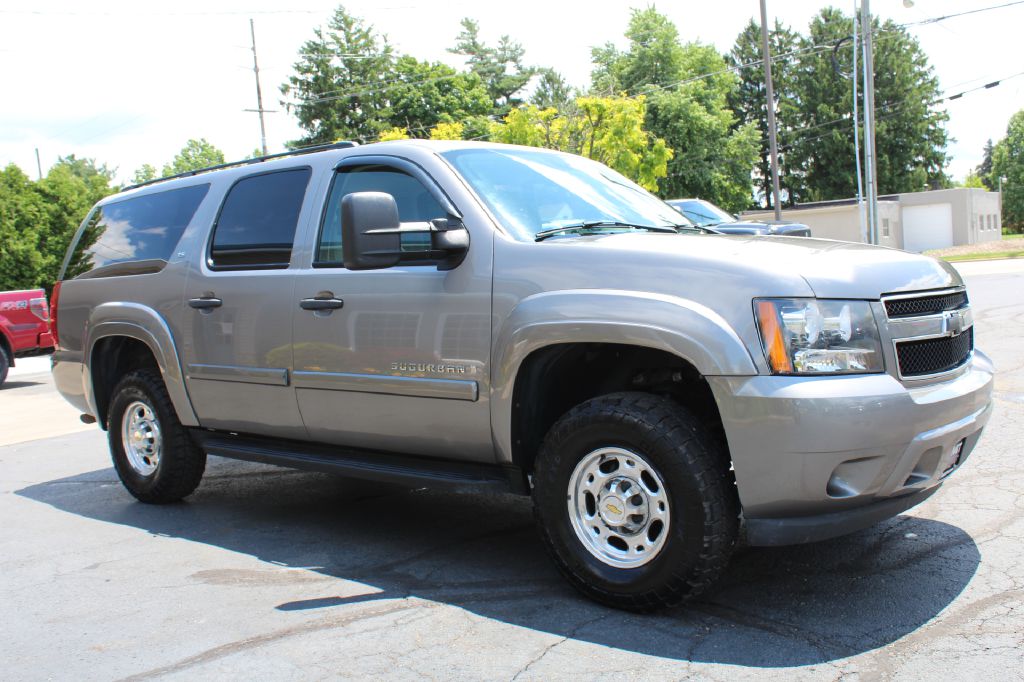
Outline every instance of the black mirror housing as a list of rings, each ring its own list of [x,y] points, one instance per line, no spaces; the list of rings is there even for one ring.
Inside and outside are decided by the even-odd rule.
[[[341,201],[342,253],[344,266],[350,270],[384,269],[398,265],[401,256],[399,231],[401,227],[396,200],[390,194],[379,192],[356,192],[345,196]]]

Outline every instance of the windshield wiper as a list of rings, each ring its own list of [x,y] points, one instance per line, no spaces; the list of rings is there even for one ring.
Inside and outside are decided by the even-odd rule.
[[[702,223],[692,223],[688,224],[672,224],[676,231],[686,230],[695,231],[707,234],[719,234],[717,230],[713,229],[713,225]]]
[[[592,221],[582,221],[564,225],[540,231],[535,236],[535,241],[541,241],[551,236],[562,233],[577,231],[584,231],[596,228],[615,227],[622,227],[640,229],[658,232],[677,233],[678,231],[675,226],[658,226],[638,225],[624,222],[607,220],[594,220]]]

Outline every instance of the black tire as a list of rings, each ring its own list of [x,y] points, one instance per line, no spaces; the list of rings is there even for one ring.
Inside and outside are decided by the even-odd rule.
[[[10,358],[6,349],[3,344],[0,344],[0,387],[1,389],[7,378],[10,366]]]
[[[159,504],[179,501],[193,492],[198,486],[205,471],[206,453],[193,442],[187,429],[181,425],[158,370],[140,369],[129,373],[122,378],[115,388],[109,405],[107,421],[108,440],[114,466],[124,487],[141,502]],[[127,409],[138,401],[150,407],[158,424],[161,440],[161,450],[154,472],[145,475],[136,470],[130,462],[122,437],[122,420]]]
[[[739,508],[734,481],[719,439],[689,411],[670,399],[643,393],[617,393],[588,400],[569,411],[554,424],[543,441],[534,469],[534,510],[545,546],[559,568],[573,586],[592,599],[614,607],[635,611],[649,611],[682,603],[712,585],[728,562],[737,539]],[[654,468],[664,484],[672,516],[661,549],[643,565],[629,568],[613,567],[590,552],[574,531],[567,504],[567,494],[574,469],[588,454],[605,447],[623,448],[639,455]]]

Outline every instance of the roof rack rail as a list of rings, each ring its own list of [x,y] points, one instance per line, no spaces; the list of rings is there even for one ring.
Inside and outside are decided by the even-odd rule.
[[[349,141],[340,141],[338,142],[297,148],[288,151],[225,163],[180,173],[150,180],[125,187],[121,191],[126,191],[170,180],[193,176],[204,173],[227,168],[254,164],[274,159],[300,155],[335,149],[351,148],[357,146],[359,142]]]

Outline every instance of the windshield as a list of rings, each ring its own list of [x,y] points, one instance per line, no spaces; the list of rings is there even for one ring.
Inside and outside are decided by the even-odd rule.
[[[516,239],[533,242],[539,232],[567,226],[587,225],[586,231],[627,231],[636,228],[667,228],[690,225],[678,212],[622,175],[599,163],[574,155],[509,147],[453,150],[442,154],[476,192],[495,216]]]
[[[722,223],[735,222],[735,217],[714,205],[704,200],[681,200],[668,202],[696,225],[711,226]]]

